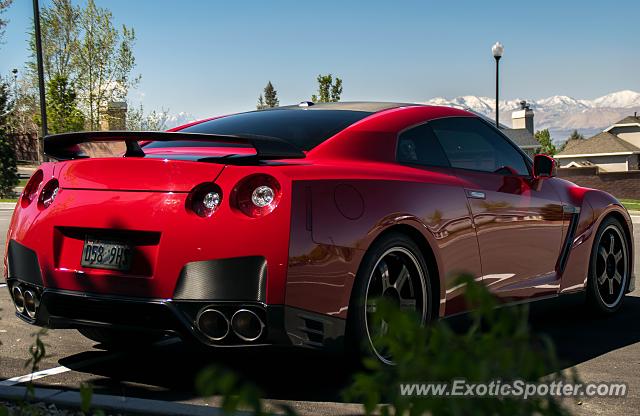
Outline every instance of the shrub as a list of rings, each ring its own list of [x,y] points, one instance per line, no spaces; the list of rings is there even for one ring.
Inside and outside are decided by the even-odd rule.
[[[531,397],[526,399],[511,397],[484,397],[402,396],[400,390],[400,383],[450,382],[456,379],[463,379],[470,383],[487,383],[498,380],[505,382],[519,380],[534,382],[544,381],[578,381],[575,372],[569,378],[557,371],[558,365],[552,342],[545,337],[533,337],[528,324],[528,306],[497,308],[496,301],[486,288],[469,276],[460,278],[458,284],[466,284],[465,296],[468,305],[472,308],[470,326],[466,332],[460,333],[453,331],[445,321],[439,321],[428,327],[422,327],[416,317],[400,311],[393,305],[380,301],[378,318],[390,324],[388,333],[377,341],[394,358],[395,366],[386,366],[374,359],[366,359],[364,365],[368,371],[356,375],[354,384],[344,393],[348,400],[362,401],[368,414],[378,410],[383,414],[404,414],[417,415],[518,414],[561,415],[568,414],[556,397]]]

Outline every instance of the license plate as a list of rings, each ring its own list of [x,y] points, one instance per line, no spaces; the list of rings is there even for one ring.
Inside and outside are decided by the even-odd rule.
[[[122,271],[126,271],[130,269],[131,265],[132,250],[130,245],[121,241],[97,239],[90,237],[86,237],[84,244],[81,265],[85,267],[107,269]]]

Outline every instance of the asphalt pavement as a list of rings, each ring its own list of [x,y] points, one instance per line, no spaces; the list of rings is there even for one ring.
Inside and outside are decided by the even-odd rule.
[[[362,413],[360,405],[345,403],[340,392],[351,382],[352,376],[338,357],[307,351],[262,350],[247,352],[232,350],[195,350],[174,339],[167,339],[149,349],[137,352],[115,353],[106,351],[74,330],[51,330],[45,337],[47,352],[34,382],[38,387],[77,390],[81,383],[91,383],[96,393],[116,396],[215,406],[220,404],[217,399],[200,399],[194,389],[194,381],[200,369],[209,364],[221,364],[236,371],[246,379],[255,383],[264,393],[267,404],[285,404],[306,415],[330,414],[335,415]],[[590,317],[573,301],[556,300],[532,307],[531,324],[535,331],[547,334],[554,342],[564,368],[575,367],[584,382],[616,381],[628,383],[629,392],[626,398],[583,398],[579,403],[571,399],[568,404],[575,414],[604,415],[637,414],[640,404],[640,289],[627,296],[624,307],[613,317],[602,319]],[[25,367],[29,346],[37,329],[22,322],[15,315],[8,291],[0,286],[0,386],[22,385],[31,371]],[[0,246],[3,254],[11,211],[0,209]],[[636,225],[635,237],[636,247],[640,246],[640,217],[635,217]],[[640,260],[640,252],[635,252],[636,265]]]

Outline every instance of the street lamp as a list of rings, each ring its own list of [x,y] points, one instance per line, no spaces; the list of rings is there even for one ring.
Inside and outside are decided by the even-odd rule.
[[[14,68],[12,71],[13,76],[14,80],[14,101],[16,101],[17,103],[18,95],[18,82],[17,84],[18,69]]]
[[[496,110],[496,127],[499,128],[499,61],[503,55],[504,49],[503,45],[499,42],[496,42],[492,47],[492,53],[495,59],[496,63],[496,104],[495,102]]]
[[[34,25],[36,53],[37,66],[38,80],[38,84],[40,103],[41,121],[42,135],[41,139],[48,134],[47,118],[45,93],[44,74],[42,52],[42,43],[40,23],[40,13],[38,0],[33,0]],[[40,163],[42,160],[42,155],[40,141],[38,142],[38,156]]]

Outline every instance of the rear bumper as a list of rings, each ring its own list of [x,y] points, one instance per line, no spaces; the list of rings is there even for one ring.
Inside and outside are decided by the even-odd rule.
[[[345,320],[299,309],[283,305],[268,305],[261,302],[242,301],[190,300],[131,298],[69,291],[46,288],[25,280],[9,278],[7,282],[10,294],[15,286],[19,286],[23,293],[30,291],[35,294],[37,301],[35,316],[31,317],[24,311],[20,312],[16,311],[16,316],[30,324],[55,329],[63,329],[89,327],[98,327],[134,331],[154,332],[175,335],[186,341],[193,341],[200,344],[213,347],[244,347],[274,345],[279,346],[293,346],[335,350],[339,350],[343,347],[345,328]],[[231,328],[223,339],[212,340],[198,328],[197,317],[203,309],[215,309],[223,313],[229,322],[235,312],[242,309],[249,310],[256,314],[264,324],[264,329],[259,338],[249,341],[237,336]]]
[[[178,283],[172,298],[144,298],[102,294],[84,291],[73,291],[45,286],[37,253],[14,240],[10,240],[7,251],[8,287],[14,301],[13,290],[17,285],[23,293],[32,292],[36,300],[35,312],[30,315],[24,310],[15,314],[29,324],[51,328],[105,327],[136,331],[148,331],[175,334],[186,340],[194,340],[204,345],[221,346],[287,345],[320,348],[333,348],[342,344],[346,320],[279,304],[273,305],[265,303],[266,258],[257,256],[192,262],[185,265],[177,279]],[[254,340],[246,341],[235,335],[232,329],[224,338],[214,340],[204,334],[197,325],[198,314],[206,308],[219,310],[229,322],[236,311],[246,309],[254,313],[265,326],[261,336]]]

